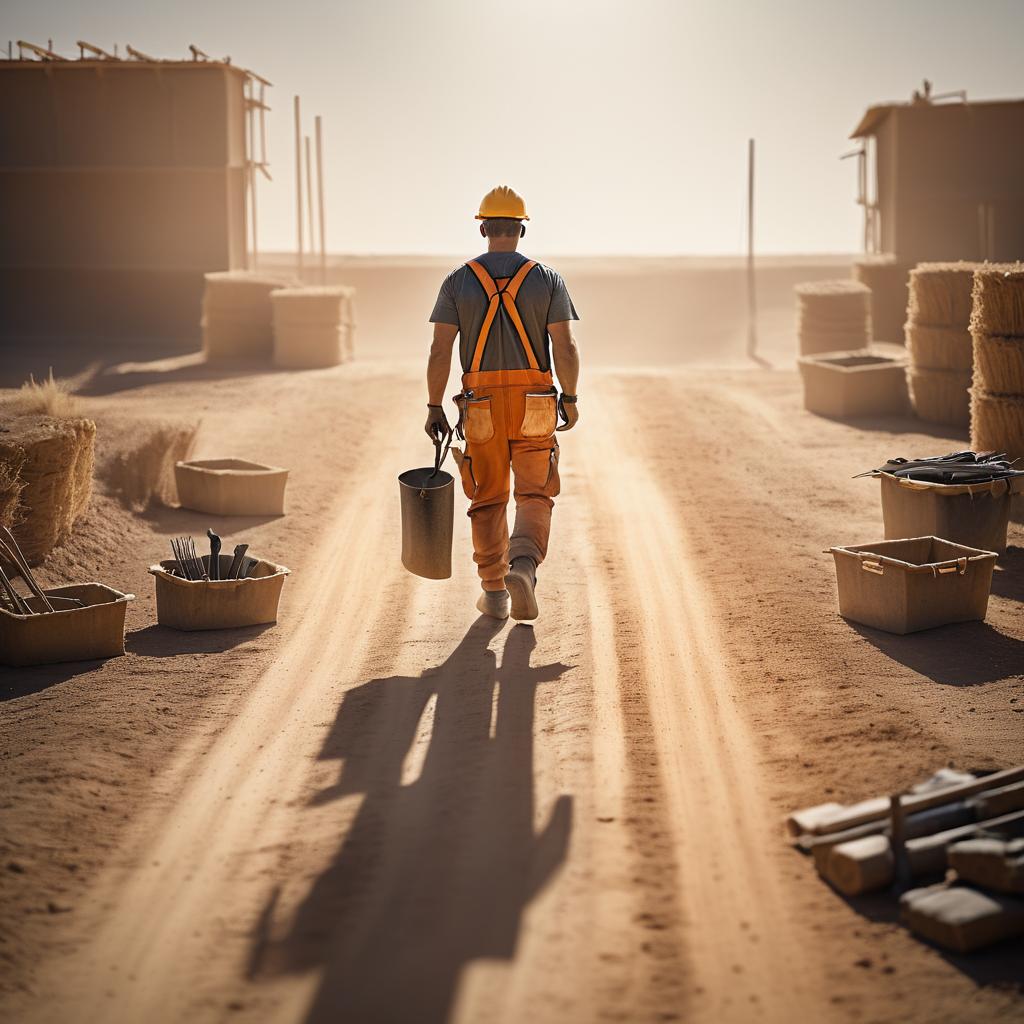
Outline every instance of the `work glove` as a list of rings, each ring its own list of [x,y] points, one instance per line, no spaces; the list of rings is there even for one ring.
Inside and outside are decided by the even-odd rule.
[[[564,420],[564,423],[555,429],[559,432],[570,430],[577,422],[579,418],[579,414],[576,402],[576,396],[566,396],[564,394],[558,398],[557,408],[559,416]],[[565,400],[568,397],[571,401]]]
[[[443,408],[439,406],[428,405],[428,413],[424,429],[433,442],[441,442],[452,432]]]

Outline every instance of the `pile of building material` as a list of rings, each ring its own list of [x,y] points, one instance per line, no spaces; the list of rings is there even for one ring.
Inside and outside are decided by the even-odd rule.
[[[805,282],[795,287],[798,304],[798,330],[800,355],[865,349],[872,341],[870,289],[860,282],[846,279]]]
[[[961,263],[921,263],[910,272],[908,315],[905,331],[910,360],[908,382],[911,404],[919,418],[932,422],[966,427],[969,417],[973,356],[970,325],[974,271],[978,264]]]
[[[843,895],[856,896],[894,886],[904,889],[911,879],[942,879],[952,868],[959,883],[906,892],[901,902],[905,921],[914,932],[951,949],[966,951],[1024,932],[1024,842],[1017,841],[1024,833],[1024,767],[1015,767],[980,777],[944,768],[906,793],[876,798],[848,806],[830,802],[793,813],[786,822],[799,850],[812,854],[819,874]],[[967,895],[935,896],[940,890]]]
[[[0,510],[4,515],[3,525],[11,527],[30,565],[38,565],[54,549],[70,537],[74,523],[85,511],[92,493],[96,427],[92,420],[79,418],[63,419],[39,415],[13,417],[4,424],[6,428],[0,435]]]
[[[1024,459],[1024,263],[1011,264],[990,264],[979,267],[974,274],[973,305],[970,324],[973,337],[975,368],[971,400],[971,434],[973,447],[1005,453],[1012,459]]]
[[[202,320],[204,350],[209,361],[270,357],[273,349],[273,325],[271,293],[292,283],[289,279],[240,271],[206,273]]]
[[[341,286],[284,288],[273,291],[271,297],[273,312],[273,356],[275,365],[293,369],[330,367],[351,360],[354,353],[354,301],[355,289]]]
[[[908,303],[908,278],[913,265],[896,259],[893,254],[876,254],[859,258],[854,265],[854,278],[868,287],[871,292],[871,318],[874,340],[902,344],[904,340],[904,325]]]

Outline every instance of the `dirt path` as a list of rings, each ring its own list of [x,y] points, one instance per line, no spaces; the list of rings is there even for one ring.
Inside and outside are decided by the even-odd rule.
[[[1020,751],[1021,720],[1009,706],[1021,692],[1019,598],[996,593],[989,634],[969,634],[990,656],[967,711],[959,694],[940,694],[925,667],[902,664],[834,616],[828,567],[819,553],[838,529],[875,530],[874,496],[837,464],[815,488],[797,476],[793,446],[839,450],[859,470],[903,439],[796,416],[792,375],[608,376],[592,377],[592,416],[564,440],[564,471],[551,557],[542,574],[543,617],[535,629],[476,620],[466,522],[457,517],[455,578],[443,585],[415,579],[396,566],[398,539],[393,477],[418,442],[416,423],[397,426],[355,451],[336,499],[316,509],[317,553],[289,583],[280,626],[252,657],[261,671],[230,708],[221,731],[194,730],[158,775],[160,794],[124,831],[124,851],[98,881],[67,933],[72,954],[48,965],[25,1021],[335,1021],[651,1021],[934,1020],[942,1006],[958,1006],[958,1020],[1017,1019],[1022,1007],[998,961],[990,979],[974,979],[891,924],[843,904],[781,843],[780,815],[795,803],[857,797],[906,783],[948,759],[993,767]],[[359,381],[371,404],[387,401],[383,381]],[[867,727],[879,715],[896,731]],[[413,394],[412,374],[396,386]]]

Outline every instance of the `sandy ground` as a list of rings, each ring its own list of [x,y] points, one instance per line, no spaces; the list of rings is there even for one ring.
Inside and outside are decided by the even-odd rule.
[[[990,769],[1021,761],[1024,733],[1024,529],[1017,524],[995,580],[988,621],[901,639],[849,624],[837,617],[829,545],[880,537],[877,483],[850,477],[892,455],[946,452],[962,439],[906,421],[850,426],[805,415],[793,371],[591,371],[583,379],[580,428],[563,437],[563,483],[535,629],[477,618],[467,522],[457,516],[453,580],[428,583],[401,569],[396,473],[425,458],[418,366],[356,364],[324,372],[224,377],[173,363],[88,384],[102,431],[103,415],[199,418],[198,454],[233,454],[291,466],[287,517],[221,522],[227,547],[241,540],[293,569],[275,628],[187,635],[157,627],[147,564],[164,556],[169,535],[205,529],[206,517],[159,507],[130,516],[111,493],[100,493],[78,536],[42,575],[87,574],[135,592],[124,659],[0,673],[3,841],[2,1016],[23,1021],[740,1021],[907,1022],[1024,1020],[1024,973],[1020,943],[969,959],[943,955],[902,931],[887,900],[843,901],[785,843],[780,819],[792,808],[828,799],[851,800],[910,785],[943,764]]]

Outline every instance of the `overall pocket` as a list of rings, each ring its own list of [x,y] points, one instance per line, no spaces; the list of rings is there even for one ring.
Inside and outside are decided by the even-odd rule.
[[[552,389],[544,392],[527,392],[525,398],[524,415],[520,431],[522,438],[546,438],[553,435],[557,424],[556,392]]]
[[[464,430],[465,437],[468,443],[483,444],[490,440],[494,435],[494,426],[492,417],[490,396],[468,400],[466,406]]]

